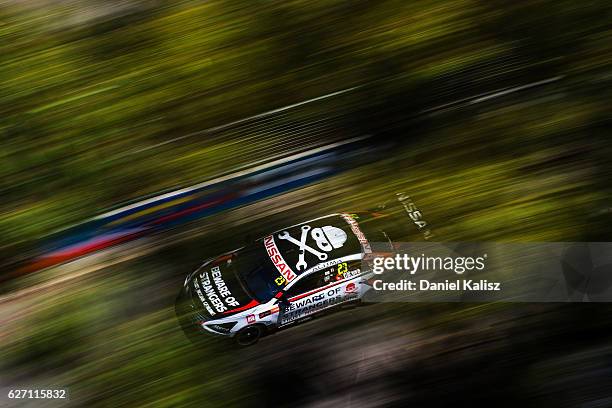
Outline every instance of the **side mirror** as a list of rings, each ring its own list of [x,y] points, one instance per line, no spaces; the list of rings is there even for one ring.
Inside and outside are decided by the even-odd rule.
[[[286,296],[284,292],[280,292],[283,294],[278,298],[278,303],[284,307],[290,306],[289,305],[290,303]]]

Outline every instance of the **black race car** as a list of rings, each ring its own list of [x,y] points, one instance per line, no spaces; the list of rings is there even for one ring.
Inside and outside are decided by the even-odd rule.
[[[421,213],[408,196],[398,195],[402,216],[397,217],[381,212],[338,213],[310,220],[272,233],[244,247],[207,260],[196,270],[187,276],[176,303],[177,316],[187,335],[207,333],[234,338],[239,345],[251,345],[267,334],[311,318],[316,314],[346,305],[357,303],[372,287],[367,283],[374,275],[362,265],[362,260],[371,250],[370,242],[385,242],[391,244],[393,240],[405,239],[407,230],[417,231],[421,238],[429,239],[431,235],[429,228]]]

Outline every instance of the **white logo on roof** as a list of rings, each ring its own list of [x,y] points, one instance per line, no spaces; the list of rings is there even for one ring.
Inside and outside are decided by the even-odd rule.
[[[301,226],[301,235],[299,240],[292,237],[287,230],[278,234],[278,238],[288,241],[297,246],[300,252],[296,266],[297,270],[302,271],[306,270],[308,266],[305,260],[305,253],[308,252],[318,257],[322,262],[328,258],[328,254],[326,253],[343,246],[347,239],[347,233],[339,228],[331,226],[325,226],[321,228],[312,228],[308,225]],[[315,242],[319,250],[318,250],[307,244],[308,234],[309,230],[311,237]]]

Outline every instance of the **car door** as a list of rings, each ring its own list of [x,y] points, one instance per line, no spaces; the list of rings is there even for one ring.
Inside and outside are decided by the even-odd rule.
[[[314,272],[300,278],[285,294],[286,303],[279,318],[279,327],[304,319],[322,311],[357,298],[357,285],[358,277],[347,279],[343,276],[343,273],[337,273],[337,271],[343,272],[345,264],[342,266],[336,265],[332,268],[328,268]]]
[[[303,276],[289,289],[285,292],[284,297],[285,301],[279,317],[279,326],[290,324],[315,313],[321,299],[320,293],[320,289],[325,286],[324,280],[324,274],[319,271]]]

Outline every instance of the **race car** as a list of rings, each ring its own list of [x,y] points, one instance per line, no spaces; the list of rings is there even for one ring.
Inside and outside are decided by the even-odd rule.
[[[177,316],[185,333],[189,336],[207,333],[234,338],[239,346],[253,345],[263,336],[310,319],[319,314],[348,305],[359,303],[365,294],[372,289],[368,282],[374,274],[362,267],[362,258],[372,252],[370,242],[387,242],[391,248],[393,236],[388,233],[399,226],[397,222],[389,222],[387,214],[372,212],[331,214],[283,229],[259,239],[244,247],[207,260],[196,270],[187,276],[176,302]],[[429,232],[426,222],[413,214],[418,209],[409,207],[400,200],[411,221],[425,237]]]

